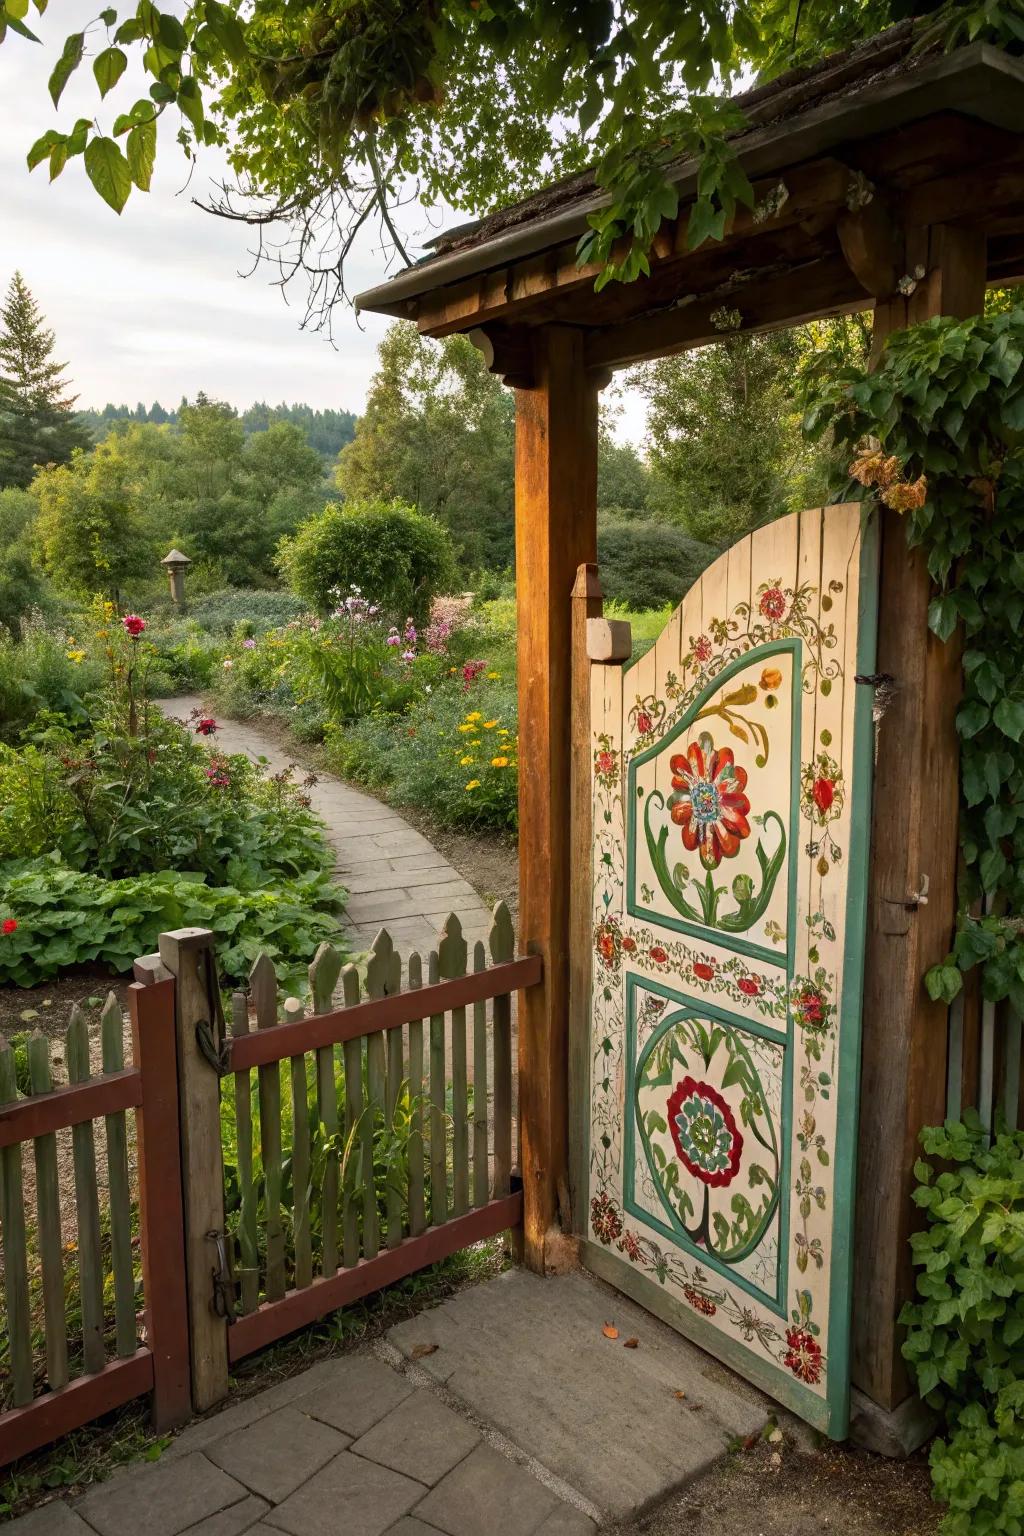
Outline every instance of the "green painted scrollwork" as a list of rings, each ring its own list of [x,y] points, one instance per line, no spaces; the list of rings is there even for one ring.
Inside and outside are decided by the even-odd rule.
[[[785,861],[787,841],[785,823],[774,809],[751,819],[766,833],[770,823],[778,828],[779,842],[774,851],[768,853],[763,836],[758,838],[755,853],[760,872],[760,885],[747,874],[736,875],[730,885],[716,883],[713,870],[707,870],[703,880],[691,875],[682,861],[669,870],[667,847],[670,828],[664,825],[656,832],[651,821],[652,809],[664,810],[665,800],[660,791],[652,791],[647,798],[644,815],[644,828],[649,853],[661,890],[677,912],[690,921],[723,932],[738,934],[748,931],[766,912],[777,880]],[[722,901],[730,892],[736,904],[734,910],[720,912]],[[687,890],[697,903],[687,899]]]

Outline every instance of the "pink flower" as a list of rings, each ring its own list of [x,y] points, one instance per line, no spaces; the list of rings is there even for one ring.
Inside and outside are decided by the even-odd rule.
[[[125,614],[122,619],[122,623],[127,633],[133,640],[138,638],[145,629],[146,625],[145,621],[139,616],[134,614]]]
[[[0,927],[0,931],[5,936],[13,934],[18,928],[18,922],[12,918],[4,919]]]
[[[403,651],[401,659],[406,662],[410,662],[416,659],[416,652],[410,649]]]
[[[243,648],[248,650],[255,649],[257,643],[255,639],[250,637],[243,640]]]
[[[397,647],[401,645],[401,638],[397,631],[393,631],[386,637],[386,645],[393,647]]]

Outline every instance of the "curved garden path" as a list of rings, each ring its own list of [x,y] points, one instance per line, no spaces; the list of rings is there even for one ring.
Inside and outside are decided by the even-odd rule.
[[[309,791],[312,807],[326,822],[328,840],[336,854],[335,877],[350,893],[343,926],[355,951],[367,950],[381,927],[386,927],[400,953],[433,948],[440,926],[451,911],[460,918],[468,943],[488,937],[492,916],[471,886],[421,833],[391,808],[326,772]],[[256,726],[222,719],[215,740],[227,753],[243,753],[255,761],[264,759],[272,773],[287,767],[292,758]],[[194,695],[156,701],[166,715],[187,720],[192,711],[203,707],[202,699]]]

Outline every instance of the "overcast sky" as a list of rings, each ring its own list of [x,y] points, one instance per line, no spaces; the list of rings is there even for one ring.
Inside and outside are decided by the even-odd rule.
[[[268,268],[245,280],[237,274],[249,267],[250,232],[192,207],[192,196],[206,196],[220,166],[209,150],[184,191],[189,166],[170,133],[161,131],[152,190],[148,195],[134,190],[120,217],[101,201],[88,182],[79,156],[51,187],[45,163],[29,174],[24,154],[47,127],[71,128],[77,116],[98,116],[103,129],[140,94],[127,75],[101,106],[87,58],[66,89],[56,112],[45,86],[66,35],[96,18],[97,0],[61,0],[30,20],[45,49],[10,34],[0,47],[0,93],[5,131],[0,138],[0,290],[18,267],[56,332],[59,357],[67,360],[82,405],[159,400],[168,407],[201,390],[243,408],[255,399],[305,401],[314,406],[362,410],[376,347],[388,323],[385,317],[337,315],[332,346],[321,334],[300,331],[305,294],[297,290],[287,306]],[[384,256],[373,236],[357,249],[348,281],[353,293],[373,285],[384,276]],[[639,401],[629,400],[617,426],[622,435],[638,438],[644,421]],[[101,27],[86,46],[97,52],[105,35]]]

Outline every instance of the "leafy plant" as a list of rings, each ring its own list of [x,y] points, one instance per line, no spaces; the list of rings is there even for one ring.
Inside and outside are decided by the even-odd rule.
[[[858,482],[874,488],[885,505],[906,514],[909,543],[924,546],[937,591],[929,611],[930,628],[945,641],[960,627],[964,638],[964,690],[956,721],[960,739],[962,796],[960,830],[963,873],[956,938],[951,954],[926,977],[931,996],[951,1000],[962,988],[964,972],[980,966],[983,995],[994,1002],[1008,997],[1018,1011],[1024,1004],[1024,754],[1024,545],[1024,309],[1018,308],[958,323],[941,317],[889,337],[879,370],[869,375],[850,369],[804,419],[809,432],[818,433],[831,425]],[[976,915],[980,897],[987,915]]]
[[[974,1111],[962,1122],[924,1130],[921,1141],[929,1156],[940,1160],[939,1169],[923,1159],[916,1164],[915,1202],[927,1212],[927,1227],[911,1238],[918,1299],[904,1308],[900,1319],[909,1329],[902,1351],[915,1370],[919,1390],[931,1405],[942,1410],[951,1433],[933,1443],[931,1462],[936,1495],[951,1506],[942,1528],[946,1536],[1019,1536],[1024,1502],[1024,1132],[1001,1132],[990,1144]]]

